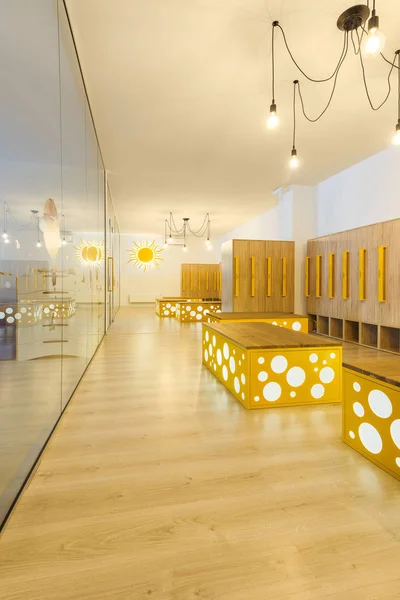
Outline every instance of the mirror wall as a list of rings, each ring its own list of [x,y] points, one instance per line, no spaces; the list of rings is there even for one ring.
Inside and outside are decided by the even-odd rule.
[[[65,10],[62,0],[0,0],[2,18],[0,22],[0,71],[3,75],[1,101],[0,144],[0,524],[5,517],[98,346],[119,305],[116,299],[119,284],[117,251],[119,234],[110,193],[106,197],[105,172]],[[109,288],[106,275],[110,257],[114,265],[114,285]],[[108,222],[112,222],[112,233],[105,230]]]

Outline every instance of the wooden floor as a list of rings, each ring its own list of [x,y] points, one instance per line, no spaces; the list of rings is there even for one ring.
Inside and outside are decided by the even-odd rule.
[[[158,319],[149,308],[122,309],[108,337],[99,350],[48,447],[40,465],[6,527],[0,543],[0,600],[126,600],[147,598],[165,600],[398,600],[400,593],[400,484],[340,442],[341,408],[336,405],[276,409],[246,412],[205,367],[200,366],[200,326]]]

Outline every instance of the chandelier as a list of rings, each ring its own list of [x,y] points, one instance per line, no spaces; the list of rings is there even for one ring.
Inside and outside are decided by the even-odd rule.
[[[275,129],[279,124],[279,118],[277,112],[277,104],[275,98],[275,34],[277,30],[281,33],[285,47],[292,61],[303,76],[312,83],[324,83],[332,81],[332,89],[327,103],[318,116],[311,118],[306,109],[299,79],[293,80],[293,128],[292,147],[289,165],[293,170],[299,166],[296,139],[296,111],[298,98],[302,113],[306,120],[312,123],[319,121],[327,111],[332,101],[336,88],[339,72],[345,60],[351,43],[354,52],[359,58],[365,90],[369,104],[372,110],[377,111],[387,102],[392,91],[391,78],[393,71],[397,69],[398,79],[398,107],[397,122],[392,140],[393,145],[400,145],[400,50],[396,51],[391,61],[382,54],[385,42],[385,37],[380,29],[379,17],[376,12],[376,0],[373,0],[372,11],[370,11],[369,3],[350,7],[339,16],[336,27],[343,32],[343,44],[339,60],[331,75],[322,79],[315,79],[306,74],[295,59],[289,45],[283,28],[277,20],[272,23],[272,49],[271,53],[272,69],[272,100],[266,126],[270,129]],[[371,99],[368,87],[363,56],[379,56],[389,67],[387,78],[388,88],[387,92],[381,103],[375,106]]]
[[[187,240],[188,236],[193,236],[199,238],[206,237],[205,243],[208,250],[212,250],[212,246],[210,238],[211,230],[211,222],[209,212],[205,215],[204,220],[200,228],[197,230],[192,229],[190,223],[190,219],[186,217],[182,219],[183,223],[181,227],[177,227],[173,214],[170,211],[169,219],[165,219],[165,227],[164,236],[165,240],[164,247],[167,247],[171,245],[176,246],[182,246],[185,253],[187,250]]]

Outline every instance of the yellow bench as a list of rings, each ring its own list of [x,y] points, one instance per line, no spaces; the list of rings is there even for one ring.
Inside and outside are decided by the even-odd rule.
[[[209,324],[203,323],[202,350],[202,362],[239,401],[247,409],[269,408],[283,406],[341,402],[341,368],[342,350],[341,343],[318,336],[275,327],[266,323],[246,323]]]

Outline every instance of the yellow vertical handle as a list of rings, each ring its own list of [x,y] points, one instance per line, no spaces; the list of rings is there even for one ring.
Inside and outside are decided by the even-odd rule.
[[[322,263],[322,255],[317,255],[316,258],[316,296],[317,298],[321,298],[322,294],[321,277]]]
[[[287,259],[286,257],[282,257],[282,296],[286,298],[287,292]]]
[[[219,271],[219,290],[221,293],[222,289],[222,273],[223,272]]]
[[[255,256],[252,256],[251,259],[251,297],[254,297],[255,295]]]
[[[193,291],[193,273],[194,272],[190,271],[190,291]]]
[[[238,297],[240,288],[239,285],[239,257],[235,257],[234,259],[235,265],[235,297]]]
[[[328,298],[332,299],[335,298],[335,254],[333,253],[329,253],[328,258]]]
[[[343,299],[349,299],[349,251],[344,251],[343,253],[342,276],[342,295]]]
[[[201,289],[201,274],[199,271],[198,276],[198,291],[202,290]]]
[[[267,257],[267,297],[271,297],[272,285],[272,259],[271,257]]]
[[[206,291],[209,291],[209,273],[207,270],[206,275]]]
[[[309,279],[310,269],[310,257],[308,256],[306,257],[305,268],[305,296],[308,297],[310,296],[310,283]]]
[[[182,273],[182,291],[185,291],[186,289],[186,274],[184,270]]]
[[[360,248],[359,251],[359,300],[362,301],[366,300],[366,280],[365,275],[366,253],[366,248]]]
[[[214,291],[217,291],[217,275],[215,271],[214,274]]]
[[[386,302],[387,298],[386,297],[386,252],[387,246],[382,245],[378,247],[378,302]]]

